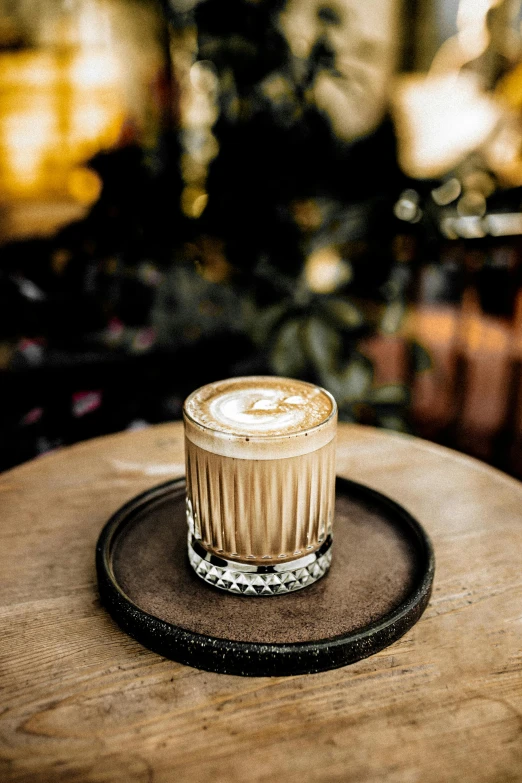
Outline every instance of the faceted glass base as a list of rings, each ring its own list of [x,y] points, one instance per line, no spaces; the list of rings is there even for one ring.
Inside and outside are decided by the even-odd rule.
[[[327,573],[331,563],[332,553],[332,539],[330,535],[317,551],[293,561],[271,565],[254,565],[224,559],[212,554],[204,549],[190,533],[188,543],[188,553],[191,566],[202,579],[213,586],[232,593],[251,596],[266,596],[289,593],[303,588],[315,582]]]

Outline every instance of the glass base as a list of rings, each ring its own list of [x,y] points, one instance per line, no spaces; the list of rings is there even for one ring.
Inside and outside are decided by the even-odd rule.
[[[328,537],[318,550],[295,560],[271,565],[258,565],[228,560],[212,554],[203,548],[190,532],[188,542],[189,561],[196,574],[209,584],[219,589],[236,594],[252,596],[268,596],[293,592],[312,584],[325,575],[331,565],[332,551],[332,536]]]

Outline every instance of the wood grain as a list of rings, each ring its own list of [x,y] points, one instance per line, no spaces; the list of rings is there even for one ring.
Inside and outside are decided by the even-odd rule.
[[[479,463],[416,439],[349,425],[340,425],[337,472],[391,495],[419,518],[433,539],[437,561],[434,593],[426,613],[413,630],[386,651],[352,666],[316,675],[284,678],[250,679],[206,673],[168,661],[144,649],[119,630],[99,604],[95,585],[94,548],[98,533],[109,515],[132,496],[183,471],[182,430],[175,424],[93,440],[36,460],[0,476],[0,780],[4,782],[62,783],[135,783],[285,781],[421,783],[457,781],[522,781],[522,484]]]

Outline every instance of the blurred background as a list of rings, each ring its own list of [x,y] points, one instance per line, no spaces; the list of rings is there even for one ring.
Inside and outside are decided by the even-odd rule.
[[[0,0],[0,470],[85,438],[180,418],[183,398],[200,384],[233,375],[273,373],[319,382],[336,396],[342,419],[412,433],[455,448],[522,478],[522,73],[521,0],[186,0]]]

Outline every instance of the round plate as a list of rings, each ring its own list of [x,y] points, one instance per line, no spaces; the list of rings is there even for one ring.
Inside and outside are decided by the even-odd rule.
[[[209,671],[250,676],[278,676],[311,673],[343,666],[368,656],[393,643],[417,622],[429,601],[434,573],[434,554],[424,529],[404,508],[382,494],[360,484],[337,477],[332,568],[324,578],[299,592],[262,598],[228,594],[208,586],[193,571],[188,562],[184,477],[152,489],[130,501],[109,520],[98,540],[96,556],[99,590],[102,601],[121,628],[148,648],[173,660]]]

